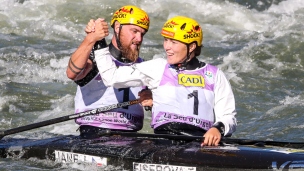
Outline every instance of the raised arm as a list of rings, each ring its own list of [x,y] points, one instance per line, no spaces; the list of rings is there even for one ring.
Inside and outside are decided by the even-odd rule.
[[[85,30],[87,34],[83,41],[80,45],[72,55],[68,63],[68,66],[66,72],[67,77],[75,81],[83,78],[91,71],[92,67],[92,61],[88,60],[91,52],[95,43],[100,40],[104,38],[109,35],[108,26],[104,19],[97,19],[96,21],[92,20],[91,19]],[[96,25],[100,25],[97,28]]]

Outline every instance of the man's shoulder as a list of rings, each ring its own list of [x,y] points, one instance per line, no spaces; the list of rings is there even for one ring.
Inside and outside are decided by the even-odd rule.
[[[153,67],[157,65],[160,66],[158,65],[163,65],[167,63],[167,62],[165,59],[161,58],[156,58],[158,59],[142,60],[144,61],[137,63],[139,64],[135,64],[138,65],[149,66]]]
[[[97,62],[99,61],[97,60],[103,58],[107,56],[111,58],[114,62],[115,60],[115,59],[111,54],[108,47],[105,48],[97,50],[94,51],[94,55]]]
[[[160,58],[154,58],[149,60],[145,60],[144,62],[155,63],[165,63],[166,65],[167,61],[167,60],[163,58],[162,58],[158,57]]]
[[[151,70],[155,71],[156,67],[158,71],[159,70],[163,70],[160,68],[166,67],[164,66],[168,63],[167,62],[166,60],[161,58],[156,58],[158,59],[153,59],[146,61],[136,64],[135,65],[137,69],[138,67],[138,69],[147,71]]]

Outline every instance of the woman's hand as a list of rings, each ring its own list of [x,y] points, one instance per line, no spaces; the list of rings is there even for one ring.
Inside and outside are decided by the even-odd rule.
[[[204,137],[204,140],[202,144],[200,145],[203,146],[218,146],[221,139],[221,135],[218,129],[213,127],[211,128],[205,133],[203,137]]]

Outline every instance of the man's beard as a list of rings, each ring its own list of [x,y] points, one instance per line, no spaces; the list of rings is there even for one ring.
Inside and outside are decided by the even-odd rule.
[[[134,50],[132,49],[131,48],[132,42],[128,43],[123,41],[121,41],[121,49],[120,49],[122,53],[122,57],[123,57],[131,61],[131,62],[135,62],[138,59],[140,46],[138,43],[137,47],[138,48]],[[121,36],[120,40],[124,39],[123,38],[123,36]]]

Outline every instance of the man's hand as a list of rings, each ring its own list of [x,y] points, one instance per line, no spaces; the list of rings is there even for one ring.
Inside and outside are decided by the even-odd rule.
[[[88,34],[95,31],[95,20],[91,19],[88,23],[85,29],[85,32]]]
[[[221,139],[221,135],[218,129],[213,127],[211,128],[205,133],[203,137],[204,137],[204,142],[200,145],[203,146],[218,146]]]
[[[107,22],[106,23],[105,19],[99,18],[96,20],[91,19],[88,23],[85,29],[85,31],[88,35],[89,36],[94,39],[95,42],[100,40],[104,38],[109,35],[109,30]]]
[[[148,107],[152,107],[153,103],[153,100],[152,91],[148,89],[145,89],[141,90],[138,94],[138,95],[140,98],[139,100],[141,105],[145,107],[148,106]]]

